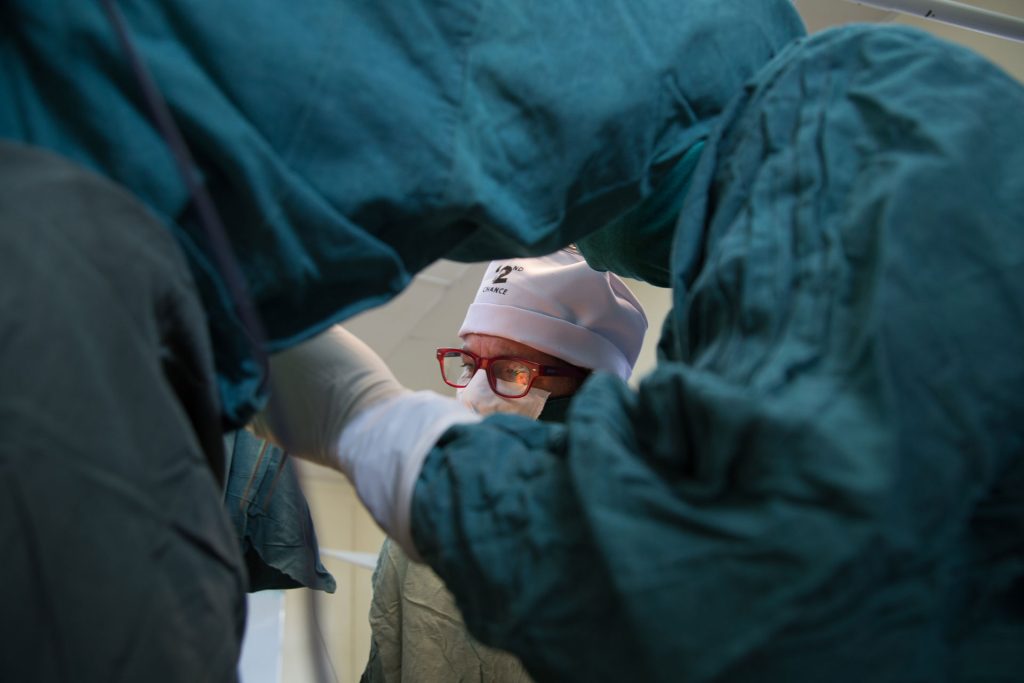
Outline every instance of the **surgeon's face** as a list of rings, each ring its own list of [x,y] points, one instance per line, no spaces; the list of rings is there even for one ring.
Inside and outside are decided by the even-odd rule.
[[[508,339],[487,335],[471,333],[463,337],[463,348],[482,357],[490,358],[502,356],[513,356],[545,365],[560,367],[573,367],[571,364],[522,344]],[[534,380],[533,387],[550,392],[552,398],[568,396],[576,392],[584,378],[550,376],[552,377],[538,377]]]

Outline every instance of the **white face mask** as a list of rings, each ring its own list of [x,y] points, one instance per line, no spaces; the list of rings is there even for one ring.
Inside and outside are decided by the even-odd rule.
[[[520,398],[512,399],[499,396],[492,391],[489,385],[485,371],[478,369],[467,386],[456,390],[456,398],[464,405],[481,415],[488,415],[496,413],[509,413],[522,415],[535,420],[541,413],[550,392],[538,388],[532,387],[526,395]]]

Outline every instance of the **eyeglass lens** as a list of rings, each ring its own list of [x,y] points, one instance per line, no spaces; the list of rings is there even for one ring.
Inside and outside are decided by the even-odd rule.
[[[490,364],[489,369],[495,381],[496,394],[509,398],[520,398],[528,392],[532,376],[531,368],[523,363],[513,359],[500,359]],[[476,363],[471,355],[460,353],[448,353],[442,357],[442,370],[445,381],[457,387],[464,387],[468,385],[477,369]]]

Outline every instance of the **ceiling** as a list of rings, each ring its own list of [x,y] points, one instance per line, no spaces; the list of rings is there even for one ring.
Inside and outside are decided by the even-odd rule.
[[[883,22],[890,21],[895,17],[895,13],[871,8],[851,3],[844,0],[794,0],[794,4],[800,13],[807,27],[809,32],[816,32],[828,27],[846,23],[863,22]]]

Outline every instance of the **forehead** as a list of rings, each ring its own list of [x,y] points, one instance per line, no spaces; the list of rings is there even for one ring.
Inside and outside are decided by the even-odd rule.
[[[479,334],[471,333],[464,336],[462,345],[464,349],[483,357],[513,356],[547,365],[567,365],[565,361],[539,351],[529,346],[506,338]]]

